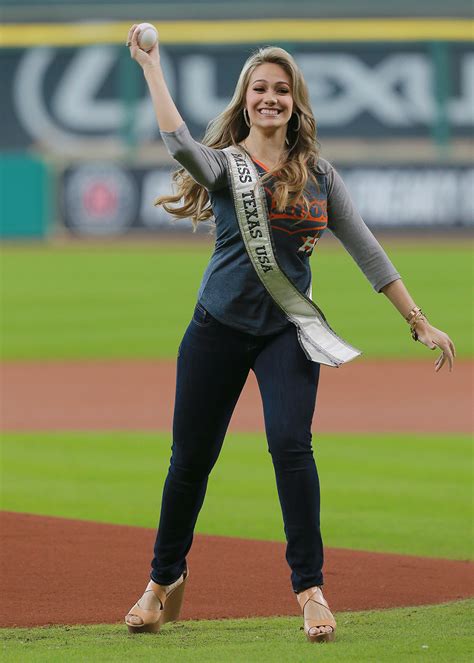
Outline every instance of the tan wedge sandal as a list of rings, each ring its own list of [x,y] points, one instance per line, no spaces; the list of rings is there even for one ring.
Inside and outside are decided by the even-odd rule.
[[[147,609],[140,607],[139,601],[134,605],[125,617],[125,621],[129,632],[134,634],[141,633],[157,633],[162,625],[168,622],[178,620],[183,600],[187,577],[189,574],[187,570],[176,582],[170,585],[160,585],[150,580],[144,593],[152,591],[161,606],[157,609]],[[143,622],[140,624],[136,624],[130,621],[129,617],[138,617]]]
[[[297,599],[303,613],[304,621],[304,629],[307,639],[311,642],[332,642],[335,638],[336,622],[331,612],[319,586],[314,586],[303,591],[297,594]],[[320,633],[311,633],[312,629],[324,626],[330,626],[333,631]]]

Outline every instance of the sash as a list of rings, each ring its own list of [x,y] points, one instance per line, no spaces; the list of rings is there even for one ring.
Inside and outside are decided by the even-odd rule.
[[[315,303],[298,290],[281,268],[276,258],[264,191],[256,168],[250,157],[238,147],[230,146],[223,150],[226,155],[237,220],[242,238],[251,262],[260,280],[274,301],[289,319],[297,328],[298,340],[308,359],[315,362],[336,367],[357,357],[362,353],[347,343],[335,333],[329,325],[323,313]]]

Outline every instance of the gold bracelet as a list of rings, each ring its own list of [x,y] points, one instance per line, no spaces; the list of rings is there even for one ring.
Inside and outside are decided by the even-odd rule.
[[[411,320],[411,318],[415,316],[419,313],[423,313],[422,312],[420,307],[415,305],[410,311],[406,317],[405,316],[406,321],[410,324]]]
[[[406,320],[410,327],[411,335],[414,341],[418,341],[418,335],[416,331],[416,324],[421,320],[427,322],[427,318],[419,306],[414,306],[407,316],[406,315]]]

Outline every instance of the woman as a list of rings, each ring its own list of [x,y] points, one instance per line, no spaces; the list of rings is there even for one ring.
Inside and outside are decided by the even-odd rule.
[[[443,352],[434,365],[437,372],[447,360],[451,370],[455,351],[449,336],[431,326],[407,291],[393,265],[357,213],[338,174],[329,163],[318,157],[315,122],[309,103],[307,87],[293,58],[282,49],[268,47],[251,56],[244,66],[229,106],[209,127],[202,145],[192,139],[170,96],[161,70],[158,44],[148,54],[137,46],[138,28],[134,25],[127,36],[132,56],[143,68],[162,135],[170,154],[183,166],[174,176],[178,189],[175,196],[166,196],[156,201],[179,218],[192,218],[195,224],[214,216],[216,224],[216,248],[202,280],[194,315],[179,348],[171,464],[165,485],[149,586],[125,618],[130,632],[158,631],[162,623],[178,618],[187,575],[186,556],[191,547],[194,528],[204,498],[209,474],[217,458],[234,408],[250,370],[255,372],[263,402],[267,439],[273,462],[284,522],[292,586],[303,612],[305,633],[310,642],[334,640],[336,624],[321,591],[323,554],[319,523],[319,483],[311,445],[311,424],[315,405],[320,363],[309,360],[303,342],[305,335],[265,283],[265,270],[273,270],[261,249],[254,257],[244,240],[245,222],[250,233],[245,241],[260,237],[261,227],[253,218],[258,200],[239,208],[235,186],[255,175],[268,208],[273,237],[269,251],[275,251],[285,284],[305,302],[311,283],[309,257],[323,230],[328,226],[344,244],[377,291],[382,291],[409,323],[414,338],[432,349],[439,347]],[[318,325],[351,354],[353,350],[333,333],[312,304]],[[330,363],[331,352],[321,356],[324,363]],[[254,196],[252,189],[241,196]]]

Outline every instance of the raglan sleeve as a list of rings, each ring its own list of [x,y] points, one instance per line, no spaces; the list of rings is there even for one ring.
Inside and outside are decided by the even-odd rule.
[[[328,227],[343,245],[358,265],[375,290],[379,293],[383,287],[396,280],[401,278],[397,271],[384,250],[365,223],[352,202],[350,195],[340,175],[327,161],[320,159],[318,166],[326,174],[328,187]]]
[[[226,160],[224,152],[204,145],[193,139],[185,123],[183,123],[178,129],[172,132],[161,132],[161,136],[170,155],[183,166],[196,181],[210,191],[219,189],[227,184]]]

